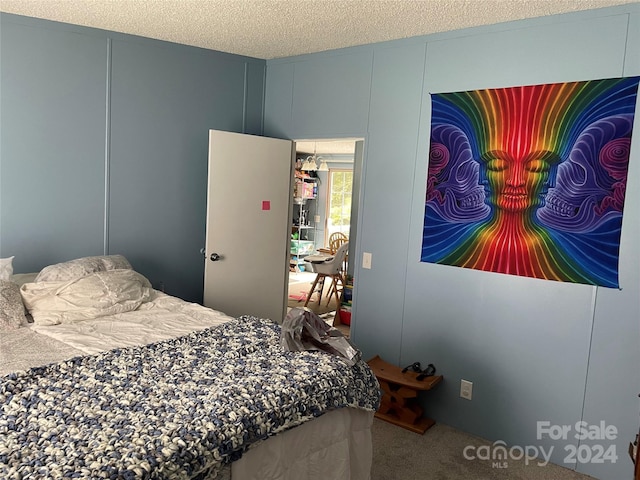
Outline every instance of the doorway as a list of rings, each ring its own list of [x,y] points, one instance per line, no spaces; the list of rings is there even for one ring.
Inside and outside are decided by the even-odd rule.
[[[350,258],[354,258],[360,179],[362,168],[364,140],[357,138],[347,139],[326,139],[296,140],[296,175],[293,199],[291,254],[288,293],[288,308],[303,307],[308,295],[312,295],[307,306],[329,322],[348,332],[349,325],[340,321],[340,317],[346,318],[344,311],[350,310],[350,305],[345,301],[344,305],[338,303],[334,298],[328,302],[331,281],[326,281],[321,295],[317,288],[315,292],[309,292],[316,275],[312,264],[304,259],[309,255],[330,254],[329,235],[335,231],[342,231],[349,239]],[[347,273],[352,278],[353,268],[347,261]]]

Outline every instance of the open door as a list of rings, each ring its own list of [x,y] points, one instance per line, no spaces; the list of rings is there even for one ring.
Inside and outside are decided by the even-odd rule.
[[[209,162],[204,286],[203,304],[234,317],[247,314],[282,322],[286,313],[286,296],[288,282],[291,204],[291,190],[295,152],[293,141],[211,130],[209,134]]]

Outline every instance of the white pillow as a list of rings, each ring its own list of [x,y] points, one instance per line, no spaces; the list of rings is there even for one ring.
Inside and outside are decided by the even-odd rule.
[[[27,323],[25,315],[25,309],[18,285],[10,281],[0,279],[0,331],[13,330]]]
[[[121,255],[110,255],[106,256],[93,256],[80,258],[69,261],[47,266],[36,277],[35,282],[50,282],[69,281],[81,278],[96,272],[118,269],[132,269],[131,265],[125,257]]]
[[[96,272],[78,279],[65,282],[45,282],[25,283],[20,290],[24,302],[33,318],[35,323],[41,325],[53,325],[74,322],[136,310],[141,304],[150,300],[153,290],[148,280],[143,276],[131,269],[118,269],[106,271]]]
[[[0,280],[10,280],[13,273],[13,267],[12,263],[14,256],[6,258],[0,258]]]

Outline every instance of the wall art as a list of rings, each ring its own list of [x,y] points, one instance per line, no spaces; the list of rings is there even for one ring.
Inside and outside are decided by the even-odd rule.
[[[431,94],[432,111],[425,211],[421,261],[535,278],[619,288],[618,272],[619,250],[625,193],[639,77],[610,79]]]

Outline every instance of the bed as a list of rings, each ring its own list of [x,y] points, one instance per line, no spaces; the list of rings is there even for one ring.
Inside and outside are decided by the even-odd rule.
[[[281,326],[275,321],[248,316],[236,318],[159,292],[120,255],[83,258],[48,266],[35,275],[8,275],[7,259],[0,259],[0,478],[229,479],[369,479],[371,462],[371,422],[380,400],[380,388],[370,368],[361,360],[352,365],[339,356],[322,351],[288,351],[281,346]]]

